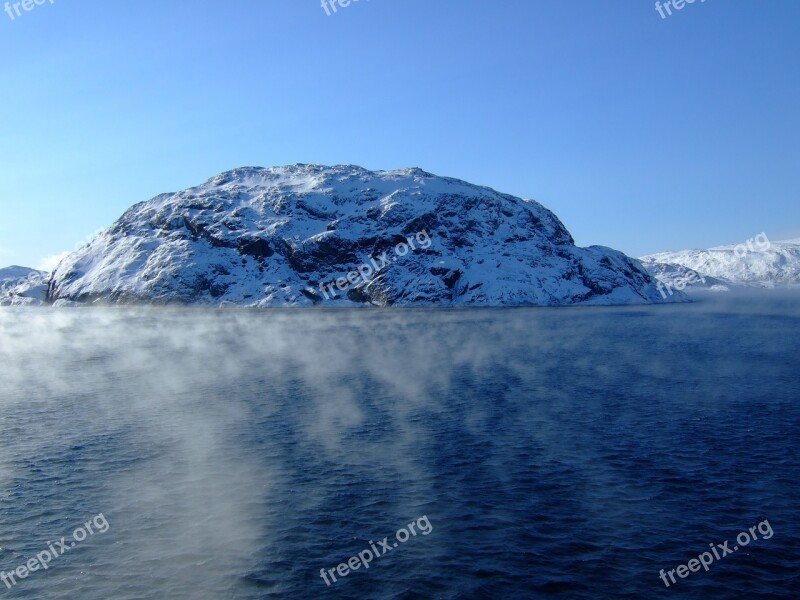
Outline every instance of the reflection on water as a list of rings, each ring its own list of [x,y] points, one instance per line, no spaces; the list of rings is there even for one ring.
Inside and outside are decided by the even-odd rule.
[[[677,593],[684,597],[788,597],[798,584],[797,512],[800,417],[797,368],[800,313],[795,297],[764,293],[755,297],[726,296],[691,305],[625,308],[476,310],[230,311],[113,309],[0,310],[0,568],[8,573],[100,512],[109,519],[109,532],[92,537],[4,592],[10,598],[430,598],[645,597]],[[767,518],[776,533],[666,589],[657,574]],[[425,514],[435,528],[327,588],[318,570],[333,567]]]

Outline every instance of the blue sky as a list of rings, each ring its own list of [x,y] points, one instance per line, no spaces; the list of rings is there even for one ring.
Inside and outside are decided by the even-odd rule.
[[[163,192],[181,190],[236,166],[304,163],[355,164],[378,170],[414,166],[538,200],[558,214],[580,245],[604,244],[636,256],[656,251],[741,242],[763,231],[773,240],[800,237],[800,35],[800,4],[794,0],[698,0],[663,20],[650,0],[360,0],[328,17],[317,0],[190,0],[154,1],[48,0],[13,19],[0,11],[0,80],[3,108],[0,124],[0,264],[38,265],[112,223],[128,206]]]

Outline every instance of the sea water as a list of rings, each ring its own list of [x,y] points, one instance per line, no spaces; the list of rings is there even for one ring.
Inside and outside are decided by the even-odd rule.
[[[760,294],[707,296],[695,303],[675,306],[420,310],[7,309],[0,316],[0,572],[13,575],[0,584],[0,596],[11,598],[149,599],[368,598],[796,598],[800,592],[800,341],[800,296],[764,290]],[[772,530],[714,562],[673,582],[660,576],[709,550],[766,521]]]

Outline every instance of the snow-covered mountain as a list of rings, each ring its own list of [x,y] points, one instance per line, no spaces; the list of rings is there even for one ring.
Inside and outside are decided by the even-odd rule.
[[[659,290],[665,295],[671,295],[676,290],[689,292],[698,290],[727,291],[729,287],[729,282],[700,273],[694,270],[678,264],[657,262],[644,256],[641,261],[646,270],[657,280],[664,285],[659,285]]]
[[[19,266],[11,266],[0,270],[0,306],[33,305],[40,305],[46,302],[47,298],[49,273]]]
[[[35,269],[15,265],[4,268],[0,268],[0,286],[27,277],[28,275],[38,273]]]
[[[743,243],[711,248],[659,253],[641,257],[642,263],[651,275],[677,289],[688,283],[687,288],[701,289],[706,288],[722,290],[734,287],[749,286],[770,287],[800,284],[800,239],[772,243],[763,233]]]
[[[163,194],[132,207],[116,223],[62,261],[53,273],[48,297],[54,302],[137,302],[218,305],[228,303],[253,306],[380,304],[384,305],[508,305],[619,304],[663,302],[654,282],[637,260],[600,245],[579,249],[559,219],[542,205],[454,179],[434,176],[419,169],[373,172],[354,166],[297,165],[277,168],[241,168],[218,175],[203,184],[178,193]],[[669,301],[686,300],[680,293]]]

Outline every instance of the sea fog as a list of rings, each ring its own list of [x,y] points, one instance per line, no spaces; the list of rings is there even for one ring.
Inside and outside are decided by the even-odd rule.
[[[486,309],[228,310],[118,308],[0,309],[0,570],[8,574],[101,513],[108,524],[41,568],[0,587],[9,598],[514,598],[680,595],[685,598],[734,597],[744,589],[756,597],[789,597],[798,587],[800,390],[800,304],[796,293],[762,290],[746,294],[709,295],[692,304],[661,306]],[[658,571],[669,570],[766,519],[775,532],[668,587]],[[336,566],[424,516],[431,527],[342,577]]]

